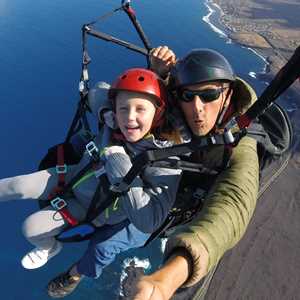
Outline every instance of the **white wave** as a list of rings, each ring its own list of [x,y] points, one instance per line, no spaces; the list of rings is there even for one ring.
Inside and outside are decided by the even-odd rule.
[[[228,36],[219,28],[214,25],[210,20],[210,18],[215,11],[212,7],[213,6],[217,7],[218,10],[219,8],[221,15],[222,13],[222,11],[219,6],[215,4],[210,1],[206,1],[205,4],[208,10],[208,14],[207,15],[202,17],[202,20],[208,24],[214,32],[216,32],[220,36],[224,38],[228,38]]]
[[[249,76],[256,79],[257,78],[257,74],[256,73],[251,71],[251,72],[248,73]]]
[[[260,54],[260,53],[253,49],[249,47],[246,48],[253,52],[258,56],[267,64],[268,64],[268,63],[265,57]]]
[[[127,258],[123,261],[122,268],[124,269],[129,266],[134,264],[135,267],[144,267],[142,268],[147,269],[151,268],[151,264],[149,260],[150,259],[139,259],[138,257],[134,257],[132,258]]]
[[[128,276],[127,272],[125,271],[127,267],[133,266],[136,267],[141,267],[145,270],[149,270],[151,268],[151,264],[149,260],[150,259],[143,259],[143,260],[136,257],[132,257],[134,258],[127,258],[123,261],[122,266],[122,270],[120,278],[120,296],[124,296],[122,289],[122,284],[123,282]]]

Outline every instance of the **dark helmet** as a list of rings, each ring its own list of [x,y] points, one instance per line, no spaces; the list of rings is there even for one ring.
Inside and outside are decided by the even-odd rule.
[[[192,85],[206,82],[215,81],[227,81],[232,82],[236,80],[235,75],[233,70],[231,66],[225,57],[216,51],[209,49],[194,49],[188,53],[185,57],[177,62],[174,69],[172,71],[172,78],[174,81],[175,88],[180,88],[188,85]]]
[[[165,110],[167,103],[167,93],[166,88],[161,78],[151,71],[146,69],[140,68],[135,68],[124,71],[121,75],[120,74],[109,90],[108,95],[111,100],[114,100],[118,91],[125,91],[136,92],[144,94],[153,96],[156,101],[156,111],[154,119],[153,118],[152,128],[157,127],[161,124],[161,118]]]

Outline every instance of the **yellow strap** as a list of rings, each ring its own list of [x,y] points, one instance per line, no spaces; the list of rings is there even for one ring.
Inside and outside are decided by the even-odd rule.
[[[118,208],[118,204],[119,198],[116,198],[116,199],[112,205],[112,211],[114,211],[118,210],[119,206]],[[109,217],[109,208],[111,207],[109,207],[105,209],[105,218],[108,219]]]
[[[85,175],[76,182],[72,187],[73,189],[75,188],[84,181],[88,179],[89,178],[94,175],[95,172],[93,171],[91,171]],[[100,153],[100,157],[104,154],[105,150],[105,148],[101,150]]]
[[[118,210],[119,206],[118,205],[119,198],[117,197],[113,204],[112,210],[114,211]]]
[[[72,187],[73,190],[75,188],[84,181],[88,179],[89,178],[94,175],[94,171],[91,171],[85,175],[76,182]]]
[[[105,209],[105,218],[108,219],[109,217],[109,207]]]

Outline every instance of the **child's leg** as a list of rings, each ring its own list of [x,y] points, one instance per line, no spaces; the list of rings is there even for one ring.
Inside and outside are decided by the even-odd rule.
[[[91,239],[87,250],[84,255],[76,265],[78,273],[86,276],[96,278],[100,276],[102,272],[102,269],[114,261],[116,255],[129,249],[143,246],[149,237],[149,233],[140,232],[133,224],[126,222],[114,225],[105,225]]]
[[[89,244],[89,246],[85,254],[76,265],[74,265],[67,271],[59,275],[50,281],[47,288],[49,295],[54,298],[57,298],[66,296],[74,291],[82,279],[83,275],[95,278],[100,276],[103,268],[109,264],[114,260],[116,255],[122,251],[125,251],[131,248],[136,248],[142,246],[146,241],[150,235],[137,230],[134,226],[127,221],[114,225],[106,225],[94,235]]]
[[[54,210],[52,207],[47,207],[29,216],[23,223],[23,231],[24,235],[28,240],[31,243],[36,247],[25,255],[22,260],[22,264],[24,268],[31,269],[39,268],[45,264],[53,257],[59,253],[63,245],[54,238],[67,226],[67,224],[59,212]],[[86,210],[79,205],[75,199],[71,199],[68,201],[68,208],[71,214],[79,221],[83,220],[85,216]]]
[[[49,194],[57,185],[58,181],[58,177],[54,167],[50,169],[44,170],[32,173],[8,178],[0,179],[0,201],[6,201],[20,199],[26,199],[30,198],[35,199],[42,199],[46,200]],[[66,178],[67,182],[71,176],[75,166],[68,166],[69,171]]]
[[[23,224],[23,233],[24,235],[30,243],[37,247],[48,249],[52,248],[55,243],[55,236],[58,234],[68,225],[60,213],[50,206],[43,209],[32,214],[26,218]],[[67,199],[67,207],[70,212],[76,219],[80,221],[84,219],[86,212],[86,210],[80,205],[76,199]]]
[[[39,268],[46,264],[50,259],[59,253],[62,248],[62,244],[55,239],[55,236],[61,232],[67,225],[67,224],[59,212],[54,210],[52,207],[47,207],[29,216],[25,221],[23,225],[23,232],[28,241],[36,247],[27,253],[22,259],[22,264],[25,269],[34,269]],[[70,212],[78,221],[82,221],[85,216],[86,210],[79,205],[75,199],[70,199],[68,202],[68,208]]]

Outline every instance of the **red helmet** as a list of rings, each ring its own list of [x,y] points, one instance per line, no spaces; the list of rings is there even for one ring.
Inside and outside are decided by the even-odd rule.
[[[156,106],[156,112],[152,124],[152,128],[157,127],[161,124],[162,120],[162,116],[165,110],[167,102],[167,93],[166,88],[161,78],[153,72],[149,70],[141,68],[133,68],[126,71],[119,75],[117,79],[111,86],[108,93],[109,98],[113,100],[115,97],[118,91],[128,91],[141,93],[154,96],[157,101]]]

